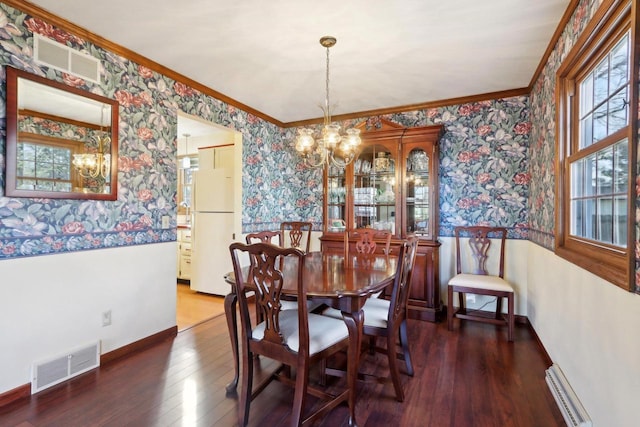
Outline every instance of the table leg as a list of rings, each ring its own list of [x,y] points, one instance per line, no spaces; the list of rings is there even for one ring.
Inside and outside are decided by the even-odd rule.
[[[349,337],[349,341],[347,368],[347,384],[349,391],[348,404],[350,413],[349,418],[349,427],[357,427],[355,416],[356,389],[361,343],[363,332],[363,327],[364,315],[362,309],[352,313],[343,312],[343,317],[348,329]]]
[[[233,292],[226,295],[224,304],[227,323],[233,353],[235,373],[233,380],[226,386],[226,393],[235,393],[236,391],[239,378],[239,359],[238,348],[237,321],[236,307],[237,303],[237,295]]]

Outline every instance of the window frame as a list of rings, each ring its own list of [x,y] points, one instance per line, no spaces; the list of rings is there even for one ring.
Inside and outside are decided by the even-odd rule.
[[[605,0],[558,69],[556,76],[556,139],[557,143],[556,170],[555,231],[555,254],[626,290],[635,290],[635,192],[638,103],[638,66],[636,62],[636,35],[631,0]],[[626,248],[571,235],[570,209],[571,197],[571,168],[572,162],[589,154],[598,152],[604,148],[613,146],[626,138],[628,148],[627,229]],[[622,38],[627,32],[630,38],[629,85],[629,113],[627,126],[584,148],[579,149],[580,116],[578,95],[580,81],[591,72]]]

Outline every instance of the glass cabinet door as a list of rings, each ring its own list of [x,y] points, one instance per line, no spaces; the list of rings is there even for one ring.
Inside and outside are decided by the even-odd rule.
[[[393,151],[382,145],[372,145],[365,148],[354,162],[353,167],[354,180],[353,201],[354,228],[368,227],[380,230],[387,230],[395,235],[396,221],[396,197],[397,193],[396,172],[396,162]]]
[[[430,222],[430,194],[429,157],[424,150],[417,148],[410,151],[405,159],[406,165],[405,178],[406,176],[406,227],[407,233],[415,233],[416,235],[429,236],[433,230],[429,230]]]
[[[344,232],[346,227],[345,218],[346,220],[346,186],[345,169],[332,165],[328,168],[327,181],[327,195],[328,199],[327,206],[327,220],[328,218],[327,229],[328,232]]]

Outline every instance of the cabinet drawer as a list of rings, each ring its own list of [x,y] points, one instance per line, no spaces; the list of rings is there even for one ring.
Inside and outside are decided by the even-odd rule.
[[[181,243],[180,246],[180,252],[181,256],[185,256],[190,257],[191,255],[191,244],[189,243]]]
[[[190,242],[191,240],[191,230],[189,229],[178,229],[177,234],[177,240],[180,242]]]

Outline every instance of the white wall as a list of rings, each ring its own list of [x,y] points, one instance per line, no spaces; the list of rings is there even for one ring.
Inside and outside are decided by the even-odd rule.
[[[0,342],[2,346],[0,353],[0,394],[29,383],[32,363],[62,355],[67,351],[97,340],[101,341],[101,353],[106,353],[176,325],[176,242],[77,252],[67,254],[32,257],[0,261]],[[112,311],[112,325],[102,327],[102,313],[108,310]]]
[[[609,426],[626,427],[637,426],[640,419],[637,400],[640,395],[640,338],[638,332],[640,321],[640,296],[625,291],[558,257],[552,252],[529,242],[528,257],[528,317],[554,363],[559,365],[591,418],[594,426]]]
[[[504,276],[514,288],[515,292],[515,313],[518,315],[527,316],[528,310],[528,305],[527,301],[528,295],[527,287],[528,279],[527,252],[529,246],[529,242],[524,240],[515,240],[507,239],[505,246],[505,269]],[[442,244],[439,251],[440,263],[440,280],[441,298],[446,305],[447,299],[447,284],[450,279],[456,273],[455,254],[455,239],[452,237],[440,237],[439,240]],[[477,296],[475,302],[471,302],[467,299],[467,307],[475,309],[490,301],[492,302],[483,307],[483,310],[490,311],[495,311],[495,297],[483,296]],[[491,249],[497,251],[499,240],[496,243],[492,244]],[[506,311],[507,306],[503,301],[503,311]],[[457,306],[457,297],[454,305]],[[490,271],[490,273],[498,274],[496,272]],[[465,242],[469,239],[462,239]]]

